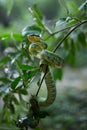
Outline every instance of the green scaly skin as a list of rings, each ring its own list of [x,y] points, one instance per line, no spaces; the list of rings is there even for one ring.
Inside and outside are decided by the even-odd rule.
[[[45,70],[43,68],[47,68],[44,66],[49,66],[49,65],[59,68],[61,68],[64,62],[64,61],[61,57],[54,53],[47,50],[46,51],[47,47],[47,45],[39,36],[35,36],[38,37],[38,40],[33,39],[35,40],[29,38],[30,36],[33,37],[36,35],[30,35],[29,34],[28,39],[31,43],[29,47],[29,52],[35,57],[39,59],[40,59],[41,63],[40,62],[40,67],[43,63],[42,71],[45,72]],[[53,103],[56,97],[56,88],[53,78],[49,69],[49,67],[47,73],[45,77],[45,81],[47,88],[47,93],[48,91],[47,98],[45,100],[39,99],[38,100],[40,107],[47,107]]]

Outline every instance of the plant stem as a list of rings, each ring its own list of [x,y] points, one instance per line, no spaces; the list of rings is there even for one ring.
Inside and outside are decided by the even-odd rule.
[[[38,89],[36,95],[37,96],[39,92],[44,79],[48,71],[48,65],[46,65],[46,69],[44,74],[42,78]]]
[[[51,36],[55,36],[54,35],[67,30],[77,25],[73,25],[68,27],[67,27],[57,31],[50,34],[50,36],[48,36],[45,40],[49,39]]]
[[[47,73],[47,71],[46,71],[43,76],[42,78],[38,89],[36,95],[37,96],[39,92],[44,79]]]

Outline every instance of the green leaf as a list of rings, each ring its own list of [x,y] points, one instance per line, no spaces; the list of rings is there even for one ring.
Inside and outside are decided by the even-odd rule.
[[[13,33],[13,37],[16,38],[14,39],[21,42],[23,40],[23,36],[22,35],[17,33]]]
[[[66,1],[68,10],[69,10],[69,14],[72,15],[76,15],[77,14],[79,10],[78,11],[78,6],[75,1],[71,0],[67,0],[69,1]]]
[[[85,34],[84,32],[80,31],[78,35],[78,40],[80,44],[84,47],[87,47],[87,44]]]
[[[64,43],[64,49],[67,50],[69,49],[69,44],[67,38]]]
[[[1,81],[4,83],[10,83],[11,81],[11,80],[5,77],[1,77],[3,78],[0,77],[0,82]]]
[[[0,59],[0,69],[3,69],[8,62],[10,61],[10,57],[9,56],[5,56],[1,58]]]
[[[77,19],[72,18],[69,18],[71,19],[67,21],[67,25],[70,26],[75,25],[77,22],[77,20],[79,21],[79,19],[76,20]],[[67,19],[66,18],[66,20],[67,20]]]
[[[22,88],[22,86],[21,86],[17,88],[16,91],[16,92],[20,94],[27,95],[28,94],[27,90]]]
[[[18,64],[19,68],[22,70],[29,70],[33,71],[38,69],[38,68],[30,66],[31,65],[22,64]]]
[[[15,78],[13,82],[11,84],[11,88],[14,89],[15,89],[21,79],[20,75],[19,77]]]
[[[22,31],[22,35],[25,36],[30,34],[34,34],[39,35],[41,34],[41,30],[38,26],[34,25],[30,26],[28,26],[23,29]]]
[[[0,64],[3,64],[1,63],[6,64],[10,59],[10,57],[9,56],[5,56],[2,58],[0,58]]]
[[[54,69],[53,73],[54,75],[54,80],[58,80],[57,79],[61,80],[63,75],[63,70],[61,69]]]
[[[15,97],[17,96],[14,96],[12,101],[17,105],[19,104],[19,102],[17,98]]]
[[[12,114],[15,114],[15,108],[13,103],[10,103],[9,106],[9,108]]]
[[[70,51],[66,58],[67,62],[68,63],[72,66],[75,66],[76,60],[75,54],[71,51]]]
[[[29,8],[29,10],[35,20],[39,27],[42,27],[40,28],[44,29],[44,25],[42,21],[41,20],[41,15],[39,15],[35,7],[31,8]],[[34,8],[35,8],[35,9],[34,10]]]
[[[10,34],[12,33],[8,34],[4,34],[0,35],[0,39],[3,40],[10,40],[14,38],[14,39],[18,41],[22,41],[23,40],[23,36],[21,34],[15,33]]]
[[[4,103],[5,102],[8,102],[9,97],[10,99],[10,94],[6,94],[3,98]]]
[[[19,92],[20,93],[24,95],[27,95],[29,93],[24,89],[20,89]]]
[[[0,40],[10,40],[11,38],[11,34],[4,34],[0,35]]]
[[[23,74],[24,80],[27,81],[31,78],[32,78],[32,76],[37,72],[35,71],[30,71],[28,72],[24,71]]]
[[[37,13],[39,16],[41,20],[43,18],[43,14],[39,8],[38,8],[36,4],[33,6],[34,11],[37,12]]]
[[[73,53],[75,55],[76,50],[76,46],[74,42],[74,39],[71,38],[70,44],[71,46],[70,45],[71,53]]]
[[[69,65],[70,63],[73,67],[74,66],[76,62],[76,47],[73,39],[71,38],[70,44],[70,48],[69,53],[67,57],[67,58],[69,62]]]

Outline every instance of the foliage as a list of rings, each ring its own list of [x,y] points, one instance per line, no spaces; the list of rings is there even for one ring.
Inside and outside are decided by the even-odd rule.
[[[26,27],[22,30],[22,34],[16,33],[7,34],[5,33],[0,35],[1,52],[0,57],[1,55],[0,62],[0,95],[3,102],[4,103],[3,108],[1,111],[2,119],[0,119],[1,123],[5,122],[7,124],[11,123],[14,124],[14,120],[16,120],[20,113],[21,110],[22,114],[22,115],[28,111],[28,103],[27,105],[28,100],[23,97],[28,97],[29,88],[32,86],[30,84],[35,81],[38,85],[39,78],[40,78],[38,73],[39,69],[39,63],[38,59],[35,58],[30,55],[28,50],[30,43],[27,38],[27,35],[32,33],[36,34],[41,35],[44,40],[48,45],[48,50],[55,52],[65,58],[65,65],[67,65],[76,66],[77,60],[78,59],[77,55],[80,49],[84,51],[87,47],[87,36],[86,38],[87,32],[86,26],[87,22],[87,11],[86,9],[87,5],[87,1],[83,2],[80,7],[76,6],[74,6],[73,0],[70,5],[71,6],[73,5],[72,10],[69,10],[69,7],[66,4],[68,11],[67,15],[63,18],[57,19],[55,23],[52,25],[48,25],[46,20],[45,22],[44,20],[44,16],[40,9],[35,5],[32,7],[28,9],[31,14],[33,22],[33,25],[30,25]],[[53,73],[54,71],[54,78],[57,79],[62,79],[62,77],[63,71],[54,68]],[[58,46],[62,44],[61,48]],[[75,8],[76,12],[73,11]]]

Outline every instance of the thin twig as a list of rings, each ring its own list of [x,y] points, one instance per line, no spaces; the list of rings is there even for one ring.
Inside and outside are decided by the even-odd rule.
[[[39,92],[44,79],[48,71],[48,65],[46,65],[46,70],[43,76],[39,85],[39,87],[37,91],[36,96],[37,96]]]
[[[51,36],[55,36],[54,35],[67,30],[79,24],[75,24],[71,26],[69,26],[60,30],[56,31],[52,33],[53,32],[49,32],[50,35],[44,40],[46,40],[50,38]],[[74,19],[80,23],[82,23],[82,21],[78,20],[80,19],[74,18],[72,19]]]
[[[48,36],[45,40],[49,39],[52,35],[53,37],[54,35],[67,30],[77,25],[73,25],[68,27],[67,27],[60,30],[54,32],[50,34],[50,36]]]
[[[52,33],[50,29],[45,25],[44,26],[44,27],[48,34],[51,35]]]
[[[68,36],[75,30],[80,26],[83,24],[87,23],[87,20],[86,20],[82,21],[82,22],[78,24],[69,31],[66,35],[57,45],[53,50],[53,52],[57,52],[56,51],[59,47],[65,40],[65,38],[66,40]]]

